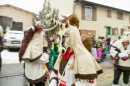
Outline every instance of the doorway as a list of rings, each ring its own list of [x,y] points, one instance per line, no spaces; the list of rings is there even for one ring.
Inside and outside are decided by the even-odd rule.
[[[107,38],[109,34],[110,36],[111,31],[111,27],[107,26],[106,29],[106,38]]]

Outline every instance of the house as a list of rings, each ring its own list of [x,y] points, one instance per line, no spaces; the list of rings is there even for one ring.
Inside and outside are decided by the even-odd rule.
[[[91,36],[95,35],[96,37],[101,36],[107,37],[110,34],[113,39],[117,39],[118,37],[118,36],[122,35],[122,34],[124,30],[124,26],[127,25],[127,27],[130,23],[130,11],[125,10],[118,8],[116,8],[108,6],[101,4],[96,3],[88,1],[89,0],[49,0],[50,3],[52,8],[58,8],[59,10],[59,14],[62,15],[66,15],[74,13],[78,16],[80,21],[80,25],[79,29],[81,30],[82,34],[86,34],[90,36]]]
[[[14,6],[9,4],[3,4],[5,5],[0,5],[0,24],[3,28],[4,33],[8,27],[9,28],[13,30],[23,30],[31,25],[32,25],[32,20],[33,14],[32,16],[33,13],[28,11]]]

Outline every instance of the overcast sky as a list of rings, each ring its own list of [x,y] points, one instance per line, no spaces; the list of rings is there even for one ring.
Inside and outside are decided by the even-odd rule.
[[[37,13],[42,10],[43,6],[44,0],[0,0],[0,5],[5,4],[10,4],[23,9],[33,12]]]
[[[3,4],[10,4],[18,7],[29,11],[37,13],[42,10],[43,6],[44,0],[0,0],[0,5]],[[87,1],[95,2],[101,4],[102,4],[113,7],[119,8],[125,10],[130,11],[130,0],[89,0]]]
[[[87,1],[95,2],[101,4],[102,4],[113,7],[118,8],[125,10],[130,11],[130,0],[89,0]]]

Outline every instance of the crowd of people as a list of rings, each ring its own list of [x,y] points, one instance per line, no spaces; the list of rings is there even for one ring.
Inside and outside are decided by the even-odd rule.
[[[50,81],[48,86],[96,86],[96,80],[99,74],[103,73],[102,69],[97,62],[103,62],[106,57],[106,53],[110,53],[113,59],[114,63],[114,78],[112,86],[119,86],[118,84],[120,77],[120,76],[123,71],[124,76],[123,77],[123,86],[128,86],[129,79],[130,73],[130,68],[129,61],[130,63],[129,55],[129,51],[130,47],[129,42],[129,37],[127,37],[130,33],[128,30],[124,31],[123,35],[124,34],[122,39],[115,41],[114,40],[111,44],[111,38],[108,34],[107,38],[101,36],[97,38],[99,39],[95,39],[95,36],[90,37],[86,35],[81,33],[82,32],[78,29],[79,25],[79,22],[78,17],[74,14],[73,14],[68,17],[65,17],[62,21],[61,19],[60,23],[50,18],[49,18],[54,24],[58,25],[60,30],[56,34],[48,35],[48,33],[44,31],[44,27],[40,25],[34,25],[30,27],[25,35],[22,46],[21,47],[19,53],[19,61],[25,61],[25,76],[31,86],[35,85],[36,86],[45,86],[45,81],[48,77]]]
[[[106,38],[102,36],[99,36],[98,39],[95,39],[95,36],[92,36],[91,40],[92,38],[92,46],[93,44],[92,49],[92,54],[98,62],[104,62],[105,57],[106,59],[106,54],[108,54],[110,49],[110,45],[111,39],[109,34],[107,38]]]

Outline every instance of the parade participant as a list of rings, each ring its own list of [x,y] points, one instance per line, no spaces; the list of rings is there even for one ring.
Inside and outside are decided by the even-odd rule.
[[[79,27],[79,21],[77,17],[77,15],[73,14],[68,17],[65,18],[59,26],[60,26],[61,30],[60,34],[62,35],[59,37],[65,36],[65,47],[62,47],[60,44],[59,51],[60,53],[58,58],[51,73],[51,78],[49,86],[83,86],[96,86],[96,79],[98,75],[98,74],[102,73],[102,70],[98,64],[95,60],[91,53],[85,48],[82,42],[79,31],[77,28]],[[60,43],[62,43],[61,41]],[[64,23],[66,24],[63,24]]]
[[[49,61],[48,60],[49,56],[48,58],[45,54],[44,56],[43,49],[43,35],[44,29],[43,27],[39,25],[37,25],[29,27],[27,33],[25,35],[22,46],[21,47],[19,53],[19,61],[22,62],[20,61],[25,61],[25,66],[26,64],[25,71],[25,76],[30,84],[30,86],[34,86],[32,85],[39,86],[45,86],[45,85],[44,81],[43,81],[46,75],[45,76],[46,71],[44,67],[43,69],[43,64],[44,64]]]
[[[113,59],[114,63],[114,67],[115,65],[114,70],[114,76],[113,85],[111,86],[119,86],[119,80],[122,73],[123,73],[123,81],[122,86],[129,86],[128,83],[129,83],[130,69],[130,54],[129,56],[130,52],[130,43],[129,45],[130,39],[130,25],[127,30],[126,28],[125,30],[124,30],[122,39],[115,41],[111,46],[110,54],[111,54],[114,60]]]

